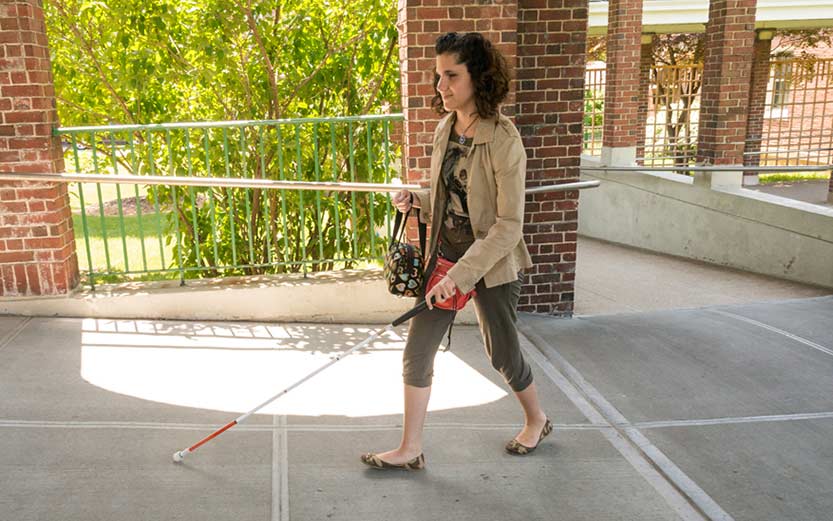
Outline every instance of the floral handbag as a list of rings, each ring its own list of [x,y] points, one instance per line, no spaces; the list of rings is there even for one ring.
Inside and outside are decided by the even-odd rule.
[[[405,233],[407,218],[410,214],[410,210],[405,214],[397,211],[394,227],[384,265],[384,276],[390,292],[395,295],[406,297],[417,297],[423,285],[424,277],[424,263],[423,254],[425,248],[427,225],[421,222],[418,223],[420,247],[416,247],[403,240]],[[419,222],[419,209],[414,208],[418,220]]]

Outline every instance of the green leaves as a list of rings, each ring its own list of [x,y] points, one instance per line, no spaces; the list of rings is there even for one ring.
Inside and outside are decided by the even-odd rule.
[[[133,0],[94,1],[50,0],[45,6],[48,33],[53,48],[56,86],[59,97],[59,116],[64,125],[89,125],[105,123],[154,123],[170,121],[245,119],[350,115],[377,110],[385,101],[397,107],[399,101],[398,67],[383,67],[390,43],[396,41],[395,4],[381,0],[357,0],[349,2],[328,2],[323,0],[255,1],[241,0],[149,0],[141,2]],[[92,115],[108,114],[107,122]],[[122,103],[130,98],[135,104]]]
[[[116,0],[108,1],[48,0],[44,6],[51,47],[60,121],[63,126],[198,121],[276,119],[374,114],[387,105],[396,113],[400,105],[395,4],[384,0],[327,1],[323,0]],[[190,276],[301,270],[304,262],[315,260],[312,269],[332,268],[334,259],[372,258],[383,254],[387,198],[380,196],[269,191],[167,187],[152,192],[162,207],[171,209],[164,234],[179,237],[173,244],[175,255],[165,255],[174,270],[182,258]],[[275,126],[264,127],[262,143],[256,127],[227,130],[225,141],[222,128],[139,132],[133,134],[134,156],[122,149],[121,173],[261,177],[275,179],[386,182],[400,150],[389,143],[386,163],[383,123],[352,125],[352,133],[343,122],[338,128],[283,125],[280,141]],[[129,140],[125,132],[116,139]]]

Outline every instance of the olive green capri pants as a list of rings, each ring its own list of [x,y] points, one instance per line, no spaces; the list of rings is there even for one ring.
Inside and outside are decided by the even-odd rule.
[[[481,280],[476,285],[477,296],[472,299],[474,305],[485,347],[493,368],[500,372],[507,384],[516,392],[524,391],[533,381],[530,365],[523,358],[520,348],[516,326],[517,318],[516,308],[518,303],[521,289],[521,280],[489,288]],[[455,311],[436,308],[424,311],[410,320],[409,332],[403,357],[403,375],[405,384],[417,387],[429,387],[432,383],[434,359],[444,335],[454,320]]]

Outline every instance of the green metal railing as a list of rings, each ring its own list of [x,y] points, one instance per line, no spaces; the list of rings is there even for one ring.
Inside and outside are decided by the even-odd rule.
[[[383,257],[390,228],[391,203],[387,192],[351,192],[298,189],[268,190],[256,187],[117,184],[78,182],[71,189],[80,266],[88,275],[89,282],[157,278],[216,276],[328,270],[378,261]],[[104,176],[130,174],[136,176],[224,177],[233,180],[270,180],[308,182],[390,183],[397,173],[401,155],[400,145],[390,139],[403,115],[397,114],[353,117],[58,128],[55,133],[65,142],[66,171]]]

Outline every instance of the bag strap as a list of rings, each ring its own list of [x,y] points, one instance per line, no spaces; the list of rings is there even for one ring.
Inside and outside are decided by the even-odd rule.
[[[402,224],[403,218],[403,214],[397,209],[396,213],[393,231],[390,239],[389,248],[393,247],[395,243],[400,240],[400,227]],[[403,225],[402,232],[404,232],[404,227]]]
[[[427,225],[420,220],[420,209],[412,207],[408,212],[404,214],[397,210],[394,225],[394,227],[389,248],[393,246],[395,242],[401,242],[404,237],[405,233],[407,219],[410,214],[411,210],[415,210],[415,214],[417,218],[419,235],[420,251],[424,257],[426,254],[426,245]]]
[[[420,218],[420,210],[418,207],[416,210],[416,214],[418,225],[420,248],[423,258],[427,255],[426,248],[426,244],[427,226]]]

